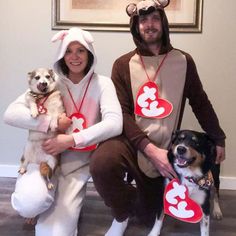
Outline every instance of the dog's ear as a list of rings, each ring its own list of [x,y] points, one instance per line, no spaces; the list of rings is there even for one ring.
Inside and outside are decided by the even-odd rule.
[[[173,163],[174,157],[174,155],[172,150],[171,147],[168,151],[167,156],[170,163]]]
[[[173,132],[171,138],[171,143],[173,144],[176,140],[176,139],[178,136],[180,132],[180,130],[177,130]]]
[[[55,80],[55,74],[53,70],[52,69],[48,69],[48,72],[52,79]]]
[[[205,158],[205,163],[204,170],[202,171],[207,172],[210,168],[211,170],[212,165],[214,165],[216,158],[216,146],[214,142],[209,136],[210,135],[204,134],[204,148],[203,152],[205,156],[206,160]]]
[[[28,72],[28,79],[30,79],[35,78],[33,77],[37,74],[36,73],[35,71],[30,71],[32,72]]]
[[[214,141],[209,137],[210,136],[206,134],[206,147],[205,149],[206,155],[210,156],[213,162],[215,162],[216,158],[216,145]]]

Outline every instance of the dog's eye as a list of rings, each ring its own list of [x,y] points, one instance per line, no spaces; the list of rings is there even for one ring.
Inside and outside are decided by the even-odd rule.
[[[197,137],[194,136],[191,138],[195,145],[198,146],[199,146],[199,143]]]
[[[197,142],[197,139],[194,135],[192,138],[192,141]]]
[[[179,136],[178,139],[179,141],[183,141],[185,139],[185,135],[183,134]]]
[[[35,76],[34,78],[37,80],[41,79],[40,78],[40,76]]]
[[[48,79],[50,78],[50,75],[48,75],[44,76]]]

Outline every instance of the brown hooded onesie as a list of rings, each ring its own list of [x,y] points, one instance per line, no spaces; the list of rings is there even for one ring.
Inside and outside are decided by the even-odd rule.
[[[179,128],[181,123],[186,98],[188,99],[194,113],[204,131],[215,141],[217,145],[224,146],[225,140],[225,135],[219,124],[218,119],[200,81],[194,61],[190,55],[177,49],[174,49],[170,43],[168,21],[163,8],[159,6],[155,9],[160,12],[162,18],[163,30],[162,46],[158,56],[153,55],[148,48],[143,42],[137,30],[138,17],[137,13],[132,14],[130,20],[130,29],[135,43],[138,48],[122,56],[115,61],[112,71],[112,79],[117,90],[118,97],[122,107],[124,123],[123,133],[120,137],[109,140],[101,144],[94,153],[91,163],[91,172],[96,188],[107,206],[111,207],[113,215],[118,221],[122,221],[135,214],[145,221],[154,220],[155,213],[160,211],[162,205],[163,183],[163,178],[159,176],[158,172],[149,166],[142,168],[146,164],[137,160],[145,160],[143,150],[148,143],[151,142],[162,148],[168,149],[170,142],[172,132]],[[140,62],[139,54],[142,55],[147,72],[152,77],[163,58],[166,53],[168,53],[167,57],[155,81],[158,85],[159,89],[159,97],[166,99],[172,103],[173,107],[172,113],[167,117],[163,119],[158,119],[142,118],[134,114],[135,99],[139,88],[148,80]],[[134,179],[136,183],[136,187],[124,180],[126,173]],[[142,171],[139,169],[140,164]]]

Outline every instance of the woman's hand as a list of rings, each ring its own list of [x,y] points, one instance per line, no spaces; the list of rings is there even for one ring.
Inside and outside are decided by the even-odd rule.
[[[75,146],[75,144],[74,139],[72,135],[58,134],[55,138],[51,138],[45,141],[42,145],[43,150],[44,150],[47,154],[56,155],[64,151],[70,147]]]
[[[72,120],[68,117],[67,117],[65,113],[64,113],[60,115],[58,119],[58,131],[63,132],[64,132],[69,128],[72,123]]]

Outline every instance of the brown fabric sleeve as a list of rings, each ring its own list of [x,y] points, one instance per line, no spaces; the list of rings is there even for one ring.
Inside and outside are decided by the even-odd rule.
[[[207,95],[204,90],[197,71],[196,66],[191,56],[185,53],[187,60],[187,66],[186,83],[184,93],[184,95],[189,101],[191,108],[203,130],[215,141],[216,145],[223,146],[225,145],[225,139],[226,137],[224,132],[220,126],[219,121],[211,103],[209,100]]]
[[[129,53],[116,60],[113,66],[112,71],[112,79],[116,88],[117,94],[122,108],[123,116],[123,132],[124,134],[135,148],[142,152],[146,145],[150,142],[146,135],[138,126],[135,121],[134,112],[134,104],[130,80],[129,63],[130,58],[134,55],[135,51]]]

